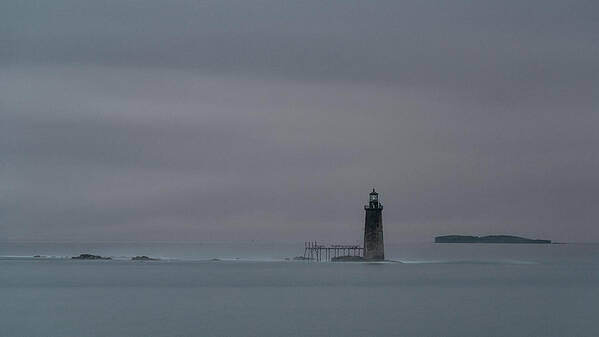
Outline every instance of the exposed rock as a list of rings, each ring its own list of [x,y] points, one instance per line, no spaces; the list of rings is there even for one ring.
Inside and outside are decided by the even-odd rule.
[[[109,257],[104,257],[96,255],[88,254],[80,254],[80,255],[76,257],[72,257],[72,259],[76,259],[91,260],[110,260],[113,258]]]
[[[151,258],[147,256],[143,255],[145,256],[136,256],[131,258],[131,260],[136,261],[157,261],[161,259],[156,258]]]
[[[356,262],[369,261],[360,256],[337,256],[339,257],[334,257],[330,260],[333,262]]]

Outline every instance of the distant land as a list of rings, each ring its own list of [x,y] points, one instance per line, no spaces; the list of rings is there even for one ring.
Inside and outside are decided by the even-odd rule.
[[[473,236],[461,235],[447,235],[443,236],[439,236],[435,237],[435,243],[486,243],[523,244],[550,244],[551,240],[534,239],[530,239],[516,236],[506,235]]]

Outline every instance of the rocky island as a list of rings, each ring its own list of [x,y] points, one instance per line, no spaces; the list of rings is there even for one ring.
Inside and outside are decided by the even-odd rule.
[[[444,236],[439,236],[435,237],[435,243],[488,243],[519,244],[550,244],[551,240],[534,239],[530,239],[516,236],[506,235],[473,236],[461,235],[448,235]]]
[[[136,256],[131,258],[131,260],[136,261],[157,261],[161,260],[157,258],[152,258],[144,255],[142,256]]]
[[[110,260],[113,258],[109,257],[103,257],[98,255],[86,254],[81,254],[78,256],[72,257],[72,259],[92,260]]]

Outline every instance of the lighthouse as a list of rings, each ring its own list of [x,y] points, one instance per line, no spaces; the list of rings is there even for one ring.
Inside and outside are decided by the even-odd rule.
[[[384,244],[383,237],[382,214],[383,206],[379,201],[379,196],[373,187],[372,191],[369,195],[369,203],[364,206],[365,212],[364,241],[364,260],[384,260]]]

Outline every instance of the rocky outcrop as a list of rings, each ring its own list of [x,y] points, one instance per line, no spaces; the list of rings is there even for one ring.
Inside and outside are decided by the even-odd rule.
[[[145,256],[136,256],[131,258],[131,260],[136,261],[156,261],[160,260],[156,258],[151,258],[147,256],[143,255]]]
[[[368,260],[360,256],[337,256],[339,257],[334,257],[330,260],[333,262],[357,262],[368,261]]]
[[[113,258],[109,257],[103,257],[98,255],[86,254],[80,254],[79,256],[73,257],[72,258],[72,259],[91,260],[110,260]]]

